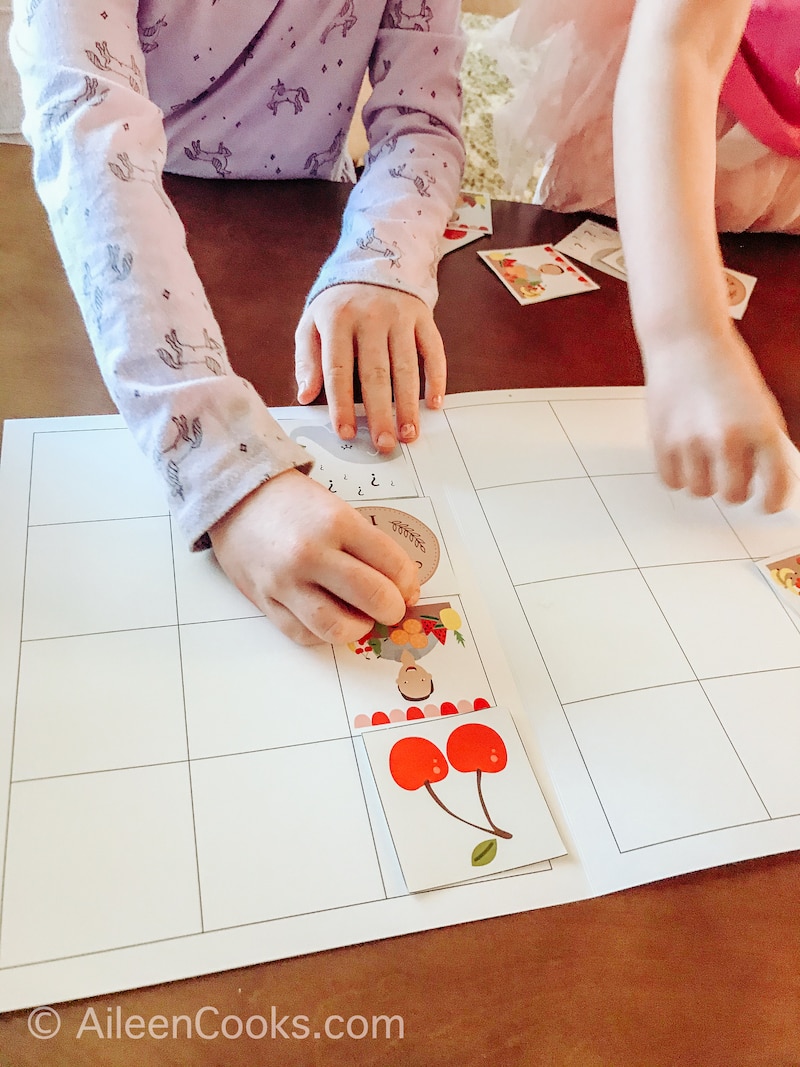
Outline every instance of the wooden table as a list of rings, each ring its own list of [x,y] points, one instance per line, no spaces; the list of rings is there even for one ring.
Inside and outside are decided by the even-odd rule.
[[[402,1015],[404,1040],[178,1040],[74,1038],[88,1002],[64,1005],[59,1037],[45,1043],[29,1036],[26,1011],[0,1018],[1,1067],[105,1065],[361,1064],[385,1067],[485,1064],[568,1067],[783,1067],[800,1064],[800,852],[690,875],[594,900],[302,957],[91,1000],[100,1020],[119,1005],[123,1017],[190,1014],[209,1004],[224,1014],[309,1015],[313,1031],[328,1016]],[[233,363],[275,406],[293,401],[293,331],[308,287],[333,242],[347,190],[328,183],[241,183],[172,178],[167,186],[188,228],[189,244],[228,343]],[[642,384],[641,371],[628,315],[625,285],[607,277],[593,299],[555,301],[533,310],[518,307],[468,246],[442,261],[437,319],[449,353],[451,391],[498,387]],[[3,145],[0,150],[0,418],[113,412],[29,180],[28,149]],[[793,439],[800,442],[800,242],[795,238],[751,235],[724,240],[727,265],[759,276],[758,287],[741,327],[785,411]],[[577,222],[524,205],[496,203],[494,237],[480,247],[518,246],[556,240]]]

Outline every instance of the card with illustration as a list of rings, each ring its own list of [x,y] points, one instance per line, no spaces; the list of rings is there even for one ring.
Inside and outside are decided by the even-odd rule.
[[[471,880],[479,876],[506,871],[563,855],[566,851],[536,779],[509,710],[494,708],[434,721],[428,720],[366,733],[363,739],[406,886],[412,893]]]
[[[357,641],[333,648],[343,698],[354,730],[400,722],[454,715],[494,705],[495,701],[481,658],[469,628],[463,606],[457,596],[439,600],[426,598],[407,610],[403,619],[390,626],[377,623]]]
[[[543,245],[477,253],[480,257],[499,278],[520,304],[525,305],[598,289],[598,285],[550,245]]]
[[[792,551],[784,553],[777,557],[761,561],[760,568],[783,601],[796,612],[800,615],[800,547]]]
[[[420,497],[416,499],[404,499],[402,509],[396,507],[394,501],[376,502],[355,505],[357,510],[373,525],[378,527],[406,551],[419,569],[419,579],[423,597],[438,597],[452,594],[457,589],[456,580],[447,553],[432,503],[429,498]]]
[[[462,229],[475,230],[482,234],[489,234],[493,233],[492,222],[491,197],[485,193],[461,191],[447,226],[448,229],[457,230]]]
[[[439,241],[439,247],[442,257],[446,254],[482,238],[486,235],[477,230],[465,228],[454,228],[448,227],[442,236]]]
[[[572,232],[554,245],[556,249],[596,269],[627,282],[628,274],[619,234],[616,230],[587,219]],[[733,319],[740,320],[746,311],[757,277],[724,267],[729,313]]]
[[[627,275],[624,269],[624,259],[622,269],[614,265],[614,257],[621,253],[621,240],[618,232],[614,229],[591,220],[587,220],[553,246],[560,252],[620,280],[627,280]]]
[[[727,294],[729,315],[736,320],[741,320],[746,310],[757,279],[755,276],[725,268],[724,273]]]
[[[607,253],[601,257],[600,261],[608,266],[613,268],[619,274],[627,278],[627,270],[625,262],[625,256],[621,247],[614,251]]]
[[[288,435],[308,450],[315,462],[310,476],[331,491],[354,503],[360,500],[373,500],[388,497],[415,497],[422,494],[405,447],[399,444],[389,455],[379,453],[372,442],[365,417],[359,416],[356,421],[356,437],[349,441],[342,440],[334,431],[329,421],[321,418],[311,409],[303,420],[291,421],[281,420],[281,426]]]

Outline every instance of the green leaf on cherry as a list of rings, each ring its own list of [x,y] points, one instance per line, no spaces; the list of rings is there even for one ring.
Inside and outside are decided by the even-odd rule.
[[[497,842],[496,838],[490,838],[477,845],[473,850],[471,858],[471,862],[473,866],[483,866],[487,865],[493,861],[497,853]]]

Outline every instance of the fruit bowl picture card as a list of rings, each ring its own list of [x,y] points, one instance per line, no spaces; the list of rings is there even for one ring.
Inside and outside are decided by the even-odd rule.
[[[600,287],[569,260],[550,245],[535,246],[479,252],[479,256],[498,277],[519,303],[525,305],[598,289]]]
[[[783,602],[800,615],[800,546],[792,551],[788,551],[775,558],[763,560],[759,565],[762,571]]]
[[[454,884],[561,856],[566,852],[508,709],[493,708],[376,730],[362,736],[407,888],[411,893]]]
[[[487,193],[461,191],[448,224],[449,229],[469,229],[477,231],[484,235],[493,233],[492,220],[491,199]]]
[[[441,255],[445,254],[490,234],[493,232],[491,206],[491,199],[488,194],[462,191],[459,195],[450,218],[439,243]]]

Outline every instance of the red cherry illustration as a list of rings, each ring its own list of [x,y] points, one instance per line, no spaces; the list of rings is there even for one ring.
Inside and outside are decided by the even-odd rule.
[[[507,762],[507,753],[505,745],[499,734],[492,728],[480,723],[464,723],[452,732],[447,743],[447,756],[451,764],[456,770],[467,773],[479,770],[494,773],[504,769]]]
[[[437,746],[426,738],[415,736],[408,736],[397,741],[392,747],[389,757],[389,768],[393,779],[403,789],[414,791],[425,785],[441,781],[447,776],[449,769],[445,756]]]
[[[454,768],[463,773],[475,772],[478,797],[491,830],[499,837],[510,839],[512,834],[497,827],[490,815],[483,795],[481,782],[482,772],[495,773],[503,770],[507,763],[507,751],[504,741],[495,730],[481,723],[465,723],[452,731],[447,743],[447,757]]]
[[[400,788],[411,791],[424,787],[433,800],[444,812],[457,820],[482,831],[486,831],[484,827],[463,818],[449,809],[437,795],[431,782],[440,782],[448,775],[449,767],[445,756],[437,746],[427,739],[417,736],[406,736],[397,741],[392,747],[389,754],[389,767],[392,778]],[[503,837],[508,838],[512,836],[504,831],[497,831],[489,819],[492,831]]]

